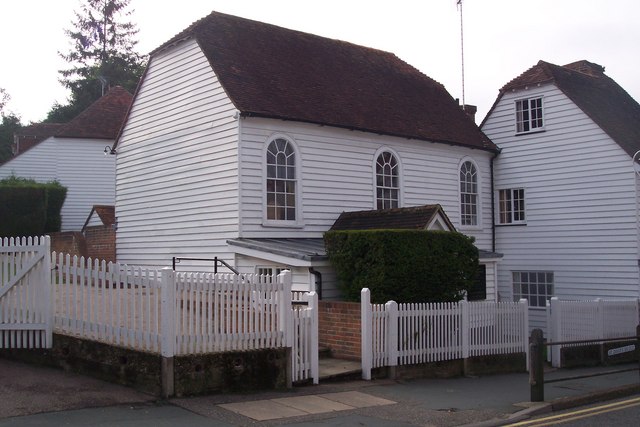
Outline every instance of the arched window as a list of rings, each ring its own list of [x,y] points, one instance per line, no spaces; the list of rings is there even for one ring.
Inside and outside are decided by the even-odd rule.
[[[390,151],[383,151],[378,157],[376,163],[376,209],[387,209],[399,207],[399,171],[398,162],[395,156]]]
[[[465,161],[460,168],[460,203],[461,225],[466,226],[473,226],[478,225],[478,178],[477,169],[473,162],[469,161]]]
[[[266,214],[267,220],[296,221],[296,172],[295,153],[293,145],[286,139],[282,138],[275,138],[268,146],[266,154],[267,179],[266,180]]]

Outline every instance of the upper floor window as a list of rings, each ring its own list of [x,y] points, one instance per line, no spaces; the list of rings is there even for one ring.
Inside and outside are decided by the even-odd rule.
[[[297,186],[295,153],[293,145],[286,139],[282,138],[275,138],[268,146],[266,154],[267,179],[266,180],[266,212],[267,220],[273,220],[296,221],[296,188]]]
[[[517,189],[507,189],[499,190],[499,224],[512,224],[519,223],[521,224],[525,222],[525,200],[524,189],[521,188]]]
[[[376,209],[387,209],[399,207],[399,169],[398,162],[395,156],[390,151],[383,151],[378,157],[376,163]]]
[[[473,226],[478,225],[478,178],[477,169],[473,162],[469,161],[465,161],[460,168],[460,199],[461,221],[461,225],[466,226]]]
[[[523,133],[542,130],[544,126],[543,120],[542,97],[519,100],[516,101],[516,129],[517,133]]]

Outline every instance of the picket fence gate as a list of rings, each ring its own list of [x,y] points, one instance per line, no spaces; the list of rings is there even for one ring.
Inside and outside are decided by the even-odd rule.
[[[552,297],[546,305],[548,341],[556,342],[605,339],[636,335],[636,327],[640,322],[640,299],[620,300],[561,300],[557,297]],[[561,367],[561,348],[570,346],[555,345],[549,347],[548,358],[551,362],[553,367]]]
[[[362,355],[362,375],[364,379],[371,379],[371,369],[386,366],[394,366],[461,359],[474,356],[516,353],[521,352],[526,354],[527,364],[529,355],[528,334],[528,305],[525,299],[515,302],[477,302],[401,304],[391,301],[384,304],[370,304],[370,289],[364,288],[361,293]]]
[[[49,249],[50,245],[49,236],[30,238],[8,238],[0,239],[0,348],[50,348],[52,343],[52,318],[50,286],[47,286],[50,267]]]
[[[176,272],[168,268],[157,270],[95,260],[51,252],[49,237],[3,240],[0,251],[0,348],[51,348],[53,332],[137,350],[158,353],[165,357],[180,355],[286,347],[291,347],[291,370],[294,381],[309,379],[318,382],[317,338],[317,297],[314,293],[297,295],[298,299],[305,301],[305,306],[292,306],[291,273],[287,270],[277,276],[250,274],[227,274]]]

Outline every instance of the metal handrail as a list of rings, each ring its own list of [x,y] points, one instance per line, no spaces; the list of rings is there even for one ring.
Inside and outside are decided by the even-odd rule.
[[[544,342],[542,330],[538,329],[533,329],[530,339],[530,377],[529,381],[530,385],[530,394],[532,402],[544,401],[544,384],[606,375],[631,371],[640,371],[640,357],[638,362],[639,368],[632,368],[616,370],[612,370],[605,372],[574,376],[570,376],[549,380],[544,380],[544,355],[543,348],[558,345],[586,344],[610,342],[627,342],[633,340],[637,342],[638,348],[640,348],[640,325],[636,325],[636,336],[595,339],[571,341]]]
[[[176,269],[176,264],[180,263],[182,260],[197,261],[214,261],[214,274],[218,274],[218,263],[223,265],[236,274],[240,274],[238,270],[237,270],[222,259],[218,259],[218,257],[214,257],[213,259],[205,258],[198,258],[176,257],[172,257],[172,268],[174,272]]]

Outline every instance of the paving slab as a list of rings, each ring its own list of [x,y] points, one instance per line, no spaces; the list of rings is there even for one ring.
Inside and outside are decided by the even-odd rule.
[[[357,408],[362,408],[376,406],[395,404],[396,402],[394,401],[374,396],[364,393],[356,391],[348,391],[346,392],[342,392],[323,394],[322,397]]]
[[[290,406],[277,403],[271,400],[260,400],[256,401],[243,402],[223,404],[217,406],[253,419],[259,421],[273,420],[283,418],[298,416],[308,415],[308,413]]]
[[[277,403],[295,408],[310,414],[315,414],[353,409],[354,407],[317,395],[310,395],[308,396],[301,396],[275,399],[271,400]]]

